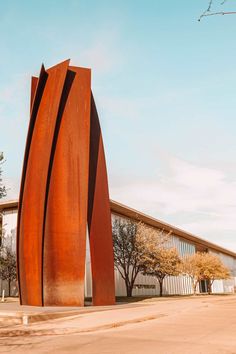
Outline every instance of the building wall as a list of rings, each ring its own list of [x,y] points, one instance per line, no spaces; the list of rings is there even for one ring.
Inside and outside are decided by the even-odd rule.
[[[163,295],[185,295],[192,293],[191,279],[187,276],[169,276],[164,279],[163,286]],[[141,296],[148,295],[152,296],[159,295],[160,292],[158,280],[153,277],[149,276],[145,276],[139,273],[136,278],[133,290],[133,296]],[[179,238],[176,234],[171,234],[167,243],[167,247],[175,247],[179,253],[180,257],[184,257],[188,255],[194,254],[196,252],[195,245],[189,242]],[[117,269],[115,269],[115,273],[116,293],[117,296],[126,296],[126,291],[125,282]],[[120,216],[112,215],[112,220],[119,219],[127,219]]]
[[[4,246],[6,246],[11,248],[14,253],[16,249],[16,237],[17,215],[17,209],[10,209],[2,212],[2,233],[1,238],[3,247]],[[8,281],[2,281],[0,278],[0,289],[1,295],[3,290],[5,290],[5,296],[15,296],[18,294],[17,283],[12,281],[11,286],[11,294],[9,294],[9,290]]]
[[[164,279],[163,286],[163,295],[185,295],[192,293],[191,279],[187,276],[169,276]],[[149,276],[145,276],[140,273],[137,276],[134,286],[133,293],[134,296],[155,295],[159,295],[160,291],[158,281],[153,277]],[[171,235],[168,244],[171,247],[175,247],[179,253],[181,257],[191,254],[195,253],[195,246],[192,244],[179,239],[176,235]],[[117,270],[115,270],[116,292],[116,296],[125,296],[126,294],[125,282]]]
[[[186,276],[179,276],[177,277],[168,277],[164,280],[163,289],[163,294],[168,295],[184,295],[191,294],[192,290],[190,278]],[[4,232],[3,234],[4,240],[3,242],[9,246],[15,251],[16,245],[17,209],[12,210],[7,210],[3,212],[3,226]],[[228,255],[220,253],[217,253],[227,267],[228,266],[231,270],[232,274],[232,278],[226,281],[219,280],[214,282],[213,287],[213,292],[219,293],[226,292],[233,292],[234,288],[236,285],[236,259]],[[159,295],[159,285],[155,278],[138,274],[135,283],[133,293],[134,296]],[[196,253],[196,248],[194,244],[181,238],[182,237],[172,234],[169,237],[169,246],[176,247],[181,257],[185,257],[186,255]],[[87,235],[86,256],[86,269],[85,294],[88,298],[92,296],[91,267],[88,237]],[[125,296],[126,294],[125,283],[118,271],[115,269],[115,274],[116,296]],[[7,282],[0,282],[0,289],[6,289],[6,295],[8,295],[8,289]],[[12,295],[17,295],[17,290],[15,284],[12,284]],[[112,219],[117,218],[117,215],[112,215]],[[210,251],[216,253],[212,250]]]
[[[212,288],[212,292],[217,293],[223,293],[221,292],[228,293],[233,293],[235,288],[236,282],[236,259],[230,256],[213,250],[208,250],[212,253],[218,256],[226,267],[228,267],[231,273],[231,278],[226,280],[215,280],[213,283]]]
[[[16,237],[17,217],[17,209],[10,209],[2,212],[2,241],[3,245],[10,247],[14,252],[16,249]]]

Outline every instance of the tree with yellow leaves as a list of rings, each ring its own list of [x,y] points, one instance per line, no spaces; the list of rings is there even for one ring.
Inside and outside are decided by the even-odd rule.
[[[211,253],[201,252],[196,253],[188,256],[183,259],[182,264],[182,273],[189,276],[191,280],[194,295],[196,294],[197,286],[201,280],[207,280],[208,293],[210,294],[212,290],[212,285],[215,280],[219,280],[226,279],[230,278],[230,272],[228,268],[224,265],[218,256]]]
[[[221,260],[218,256],[211,253],[204,253],[202,259],[202,268],[201,272],[202,274],[202,278],[207,281],[208,294],[211,294],[212,290],[212,285],[215,280],[219,280],[228,279],[230,278],[230,270],[223,264]]]
[[[169,234],[161,233],[159,234],[159,238],[156,237],[155,233],[150,233],[147,228],[137,236],[137,240],[139,252],[139,259],[138,259],[141,272],[145,275],[153,276],[158,280],[160,289],[160,296],[164,295],[163,294],[163,283],[166,276],[176,276],[180,274],[181,268],[181,260],[176,249],[169,246],[168,238]]]
[[[183,275],[186,275],[190,277],[193,291],[194,295],[196,294],[197,286],[200,281],[203,280],[202,274],[201,269],[202,271],[202,265],[203,253],[198,252],[191,255],[186,256],[182,261],[182,271]]]

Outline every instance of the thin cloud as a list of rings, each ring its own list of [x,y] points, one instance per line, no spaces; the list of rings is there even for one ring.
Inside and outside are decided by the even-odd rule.
[[[173,223],[185,229],[190,232],[202,235],[204,237],[214,238],[214,232],[221,233],[223,240],[227,239],[227,232],[236,230],[236,180],[229,179],[226,172],[220,169],[213,169],[200,166],[186,161],[171,155],[162,153],[159,157],[162,161],[162,169],[152,179],[148,178],[146,180],[132,177],[129,181],[128,177],[124,184],[118,186],[112,185],[111,190],[111,194],[112,198],[157,217]]]

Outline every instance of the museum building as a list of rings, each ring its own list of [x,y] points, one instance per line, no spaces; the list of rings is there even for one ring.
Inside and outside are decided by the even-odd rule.
[[[226,266],[231,270],[231,278],[227,280],[215,280],[212,287],[212,293],[233,293],[236,287],[236,253],[214,244],[192,234],[133,209],[112,200],[110,200],[112,219],[117,218],[129,219],[142,222],[148,226],[170,233],[170,239],[171,245],[176,248],[181,257],[198,252],[210,252],[218,255]],[[0,203],[1,221],[1,237],[0,241],[12,248],[15,252],[16,246],[16,230],[17,222],[18,200],[6,201]],[[193,293],[189,277],[181,275],[177,276],[166,277],[164,281],[163,290],[163,295],[185,295]],[[139,273],[134,284],[133,296],[159,295],[159,287],[158,283],[154,277],[146,276]],[[90,298],[92,293],[91,282],[91,272],[89,247],[87,241],[86,254],[85,296]],[[115,283],[117,296],[126,296],[126,290],[124,281],[117,270],[115,270]],[[203,293],[207,291],[206,284],[203,280],[198,288],[198,293]],[[0,279],[0,290],[7,288],[7,284]],[[12,295],[16,295],[16,287],[12,284]]]

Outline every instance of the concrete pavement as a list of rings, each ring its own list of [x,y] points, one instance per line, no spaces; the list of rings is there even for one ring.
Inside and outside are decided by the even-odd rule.
[[[7,326],[0,329],[0,353],[51,353],[55,351],[59,353],[81,353],[85,354],[106,353],[116,354],[121,353],[134,354],[145,353],[175,354],[196,353],[236,353],[236,296],[206,296],[200,297],[161,299],[117,306],[94,312],[83,313],[69,317],[35,323],[28,326],[18,325]]]

